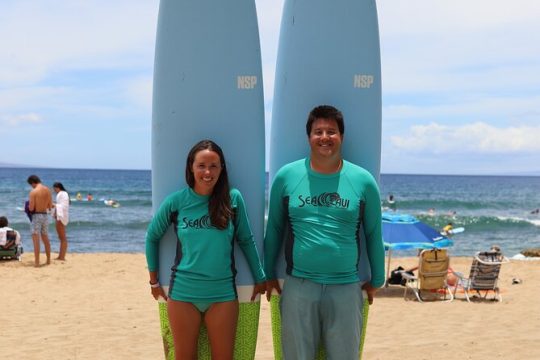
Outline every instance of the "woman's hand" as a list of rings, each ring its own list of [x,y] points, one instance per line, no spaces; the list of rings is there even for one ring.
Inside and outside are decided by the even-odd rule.
[[[160,295],[164,300],[167,300],[167,297],[162,287],[160,286],[158,287],[151,287],[151,293],[155,300],[159,300]]]
[[[252,294],[251,301],[254,301],[257,295],[264,295],[264,294],[266,290],[266,282],[262,282],[254,285],[253,293]]]
[[[278,294],[281,294],[281,288],[277,279],[272,279],[274,280],[270,280],[266,281],[266,297],[269,302],[271,297],[271,296],[274,289],[276,290]]]

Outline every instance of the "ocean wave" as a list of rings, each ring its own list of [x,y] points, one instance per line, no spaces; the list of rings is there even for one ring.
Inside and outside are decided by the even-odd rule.
[[[487,199],[483,198],[477,199],[468,197],[459,200],[442,198],[412,198],[398,199],[394,206],[401,211],[414,211],[427,213],[431,208],[437,213],[447,213],[453,211],[466,211],[485,210],[487,209],[500,211],[510,209],[523,209],[527,212],[534,208],[534,204],[525,204],[519,199]],[[385,207],[390,206],[385,199],[381,204]]]
[[[103,202],[107,200],[113,199],[118,202],[122,206],[135,206],[150,207],[152,206],[152,202],[150,198],[136,198],[134,199],[118,197],[112,198],[101,198],[97,200],[89,201],[71,201],[71,206],[82,208],[89,207],[101,207],[108,206]]]
[[[540,227],[540,219],[532,219],[517,217],[512,217],[498,216],[497,218],[503,222],[518,223],[522,223],[524,222],[529,223],[535,226]]]
[[[540,219],[532,219],[524,217],[514,216],[491,216],[459,215],[452,216],[446,215],[431,216],[423,214],[416,214],[418,219],[436,228],[442,228],[451,221],[454,227],[463,227],[471,229],[473,228],[479,230],[483,229],[496,230],[494,229],[501,230],[505,229],[510,230],[515,230],[521,228],[540,227]]]

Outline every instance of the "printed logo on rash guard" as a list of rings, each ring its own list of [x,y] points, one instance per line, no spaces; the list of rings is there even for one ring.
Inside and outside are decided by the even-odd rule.
[[[206,229],[213,228],[209,215],[205,215],[197,219],[190,219],[186,217],[182,218],[182,229],[190,228],[201,229]]]
[[[305,197],[302,195],[297,196],[300,202],[299,208],[303,207],[306,205],[316,206],[323,207],[331,207],[348,208],[349,206],[350,200],[348,199],[341,198],[339,194],[334,192],[335,193],[326,193],[326,192],[319,195],[313,196],[307,196]]]

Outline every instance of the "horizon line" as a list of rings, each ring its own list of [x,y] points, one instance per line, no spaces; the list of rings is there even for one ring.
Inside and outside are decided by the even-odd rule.
[[[459,174],[431,173],[413,173],[391,172],[381,172],[380,175],[390,175],[413,176],[500,176],[502,177],[507,176],[540,177],[540,171],[530,171],[532,172],[500,173],[499,174],[493,173]],[[151,169],[146,168],[142,169],[101,168],[70,168],[39,166],[26,165],[10,164],[0,163],[0,169],[36,169],[59,170],[81,170],[104,171],[151,171]],[[267,174],[270,172],[265,169],[265,173]]]

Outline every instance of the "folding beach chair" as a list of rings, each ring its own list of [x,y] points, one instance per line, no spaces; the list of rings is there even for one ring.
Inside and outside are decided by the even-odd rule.
[[[415,295],[419,302],[423,302],[427,300],[431,300],[452,301],[454,297],[448,286],[447,281],[449,262],[449,257],[446,249],[434,249],[430,250],[424,250],[420,253],[419,258],[418,277],[405,273],[402,274],[403,278],[406,279],[404,297],[406,300],[408,290],[411,289]]]
[[[11,229],[6,231],[6,245],[0,245],[0,259],[3,260],[7,259],[8,260],[16,259],[22,261],[23,246],[20,243],[20,236],[17,231]],[[11,245],[7,245],[8,242]]]
[[[491,292],[495,295],[492,300],[503,301],[499,291],[498,282],[501,265],[510,261],[499,251],[490,250],[492,251],[477,252],[474,257],[471,266],[469,277],[467,279],[462,273],[453,272],[459,279],[454,291],[454,296],[458,287],[463,289],[467,301],[470,302],[471,292],[473,296],[477,296],[481,299],[486,300]]]

